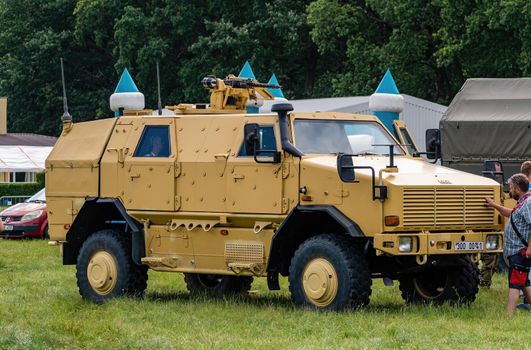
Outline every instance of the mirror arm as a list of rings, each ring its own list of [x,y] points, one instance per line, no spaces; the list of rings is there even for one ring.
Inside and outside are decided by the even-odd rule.
[[[428,155],[432,155],[437,156],[437,152],[417,152],[413,154],[415,155],[413,156]],[[433,161],[429,163],[434,164],[440,159],[436,157]],[[442,157],[441,160],[442,162]]]

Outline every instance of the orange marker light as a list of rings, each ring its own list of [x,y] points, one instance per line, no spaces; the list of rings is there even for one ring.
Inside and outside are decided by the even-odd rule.
[[[388,226],[398,226],[400,222],[399,218],[400,217],[392,215],[394,216],[385,216],[385,225]]]

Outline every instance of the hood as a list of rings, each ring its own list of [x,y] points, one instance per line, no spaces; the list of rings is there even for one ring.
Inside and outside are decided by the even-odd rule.
[[[1,216],[22,216],[32,211],[37,210],[46,210],[46,203],[19,203],[15,205],[8,208],[1,212],[0,213]]]
[[[398,173],[383,173],[383,179],[384,183],[399,186],[457,186],[500,186],[497,182],[491,179],[438,165],[429,163],[421,159],[414,159],[403,156],[395,156],[394,161],[398,169]],[[385,156],[357,156],[359,157],[352,157],[354,166],[369,166],[374,168],[376,175],[376,181],[379,181],[379,171],[389,165],[389,157]],[[316,156],[304,157],[302,163],[307,166],[313,166],[321,168],[327,168],[337,173],[337,156],[333,155]],[[356,178],[363,174],[367,177],[371,177],[371,170],[356,170]]]

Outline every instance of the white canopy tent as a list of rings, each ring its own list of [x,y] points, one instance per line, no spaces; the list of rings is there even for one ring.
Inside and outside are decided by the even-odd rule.
[[[40,172],[45,170],[45,161],[53,147],[43,146],[0,146],[0,172]]]

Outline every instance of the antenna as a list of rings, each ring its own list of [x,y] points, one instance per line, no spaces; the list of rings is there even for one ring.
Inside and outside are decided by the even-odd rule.
[[[62,85],[63,93],[63,104],[64,112],[61,118],[62,122],[71,122],[73,117],[69,114],[68,110],[68,106],[66,92],[65,82],[64,73],[63,62],[63,58],[60,58],[61,68]]]
[[[156,64],[157,78],[158,97],[158,115],[162,115],[162,107],[161,100],[160,85],[160,81],[159,66],[159,62],[158,60]]]

